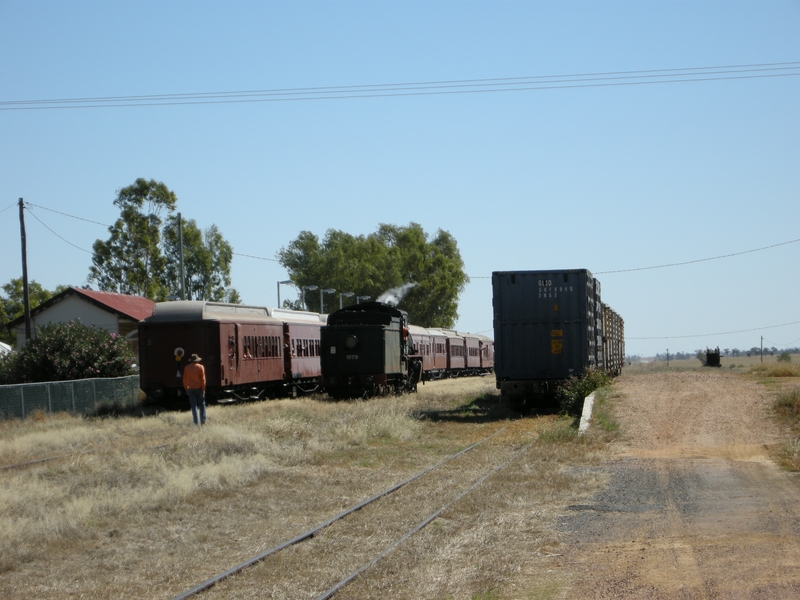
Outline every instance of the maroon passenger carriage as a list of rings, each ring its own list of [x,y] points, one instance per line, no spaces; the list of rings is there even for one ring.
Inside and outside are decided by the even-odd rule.
[[[285,396],[317,391],[321,381],[319,350],[320,328],[325,318],[317,314],[253,306],[199,301],[176,301],[155,304],[152,315],[139,323],[141,387],[153,401],[175,400],[183,396],[182,372],[189,356],[198,353],[205,368],[208,400],[227,401]]]
[[[489,373],[493,372],[494,366],[494,343],[492,339],[486,336],[479,334],[475,334],[479,341],[480,373]]]
[[[478,375],[492,372],[494,365],[494,356],[493,341],[486,336],[433,328],[425,328],[413,325],[408,325],[411,340],[417,352],[422,358],[423,381],[468,375]]]

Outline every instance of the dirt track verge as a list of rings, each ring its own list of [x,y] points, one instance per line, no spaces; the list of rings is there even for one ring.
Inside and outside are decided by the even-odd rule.
[[[770,416],[772,399],[765,387],[735,374],[706,370],[697,372],[663,373],[618,378],[615,385],[614,413],[623,434],[613,445],[614,455],[596,471],[609,483],[589,501],[570,504],[560,522],[564,555],[559,560],[565,586],[559,595],[569,598],[800,598],[800,509],[797,502],[800,490],[797,476],[780,470],[770,457],[784,436]]]

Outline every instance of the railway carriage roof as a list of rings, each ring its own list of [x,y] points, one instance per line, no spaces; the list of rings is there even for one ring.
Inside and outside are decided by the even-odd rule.
[[[426,335],[430,335],[429,331],[426,328],[415,325],[409,324],[408,327],[409,332],[413,335],[421,336]]]
[[[269,316],[267,309],[262,307],[246,305],[198,301],[174,301],[157,303],[154,307],[152,315],[144,320],[149,323],[160,322],[166,322],[214,320],[253,321],[277,323],[280,321]]]
[[[452,330],[436,328],[429,328],[428,330],[431,335],[436,335],[441,337],[454,338],[461,338],[463,335],[459,334]]]
[[[305,311],[296,311],[287,309],[275,308],[267,308],[268,315],[286,322],[317,324],[325,324],[327,320],[327,316],[328,315]]]

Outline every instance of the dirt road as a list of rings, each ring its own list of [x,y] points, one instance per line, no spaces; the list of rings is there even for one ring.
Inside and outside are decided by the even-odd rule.
[[[560,566],[571,575],[570,598],[643,598],[652,599],[739,598],[800,599],[800,480],[780,470],[769,458],[769,448],[780,441],[775,423],[768,418],[770,399],[762,386],[719,371],[643,375],[619,378],[614,386],[623,396],[617,400],[615,413],[625,440],[615,442],[615,458],[597,469],[608,479],[608,485],[588,502],[572,505],[560,524],[566,549]]]

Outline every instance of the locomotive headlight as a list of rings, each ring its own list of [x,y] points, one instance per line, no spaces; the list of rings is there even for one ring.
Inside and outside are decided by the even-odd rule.
[[[354,335],[349,335],[345,340],[344,344],[347,349],[351,350],[356,348],[358,344],[358,340],[356,336]]]

